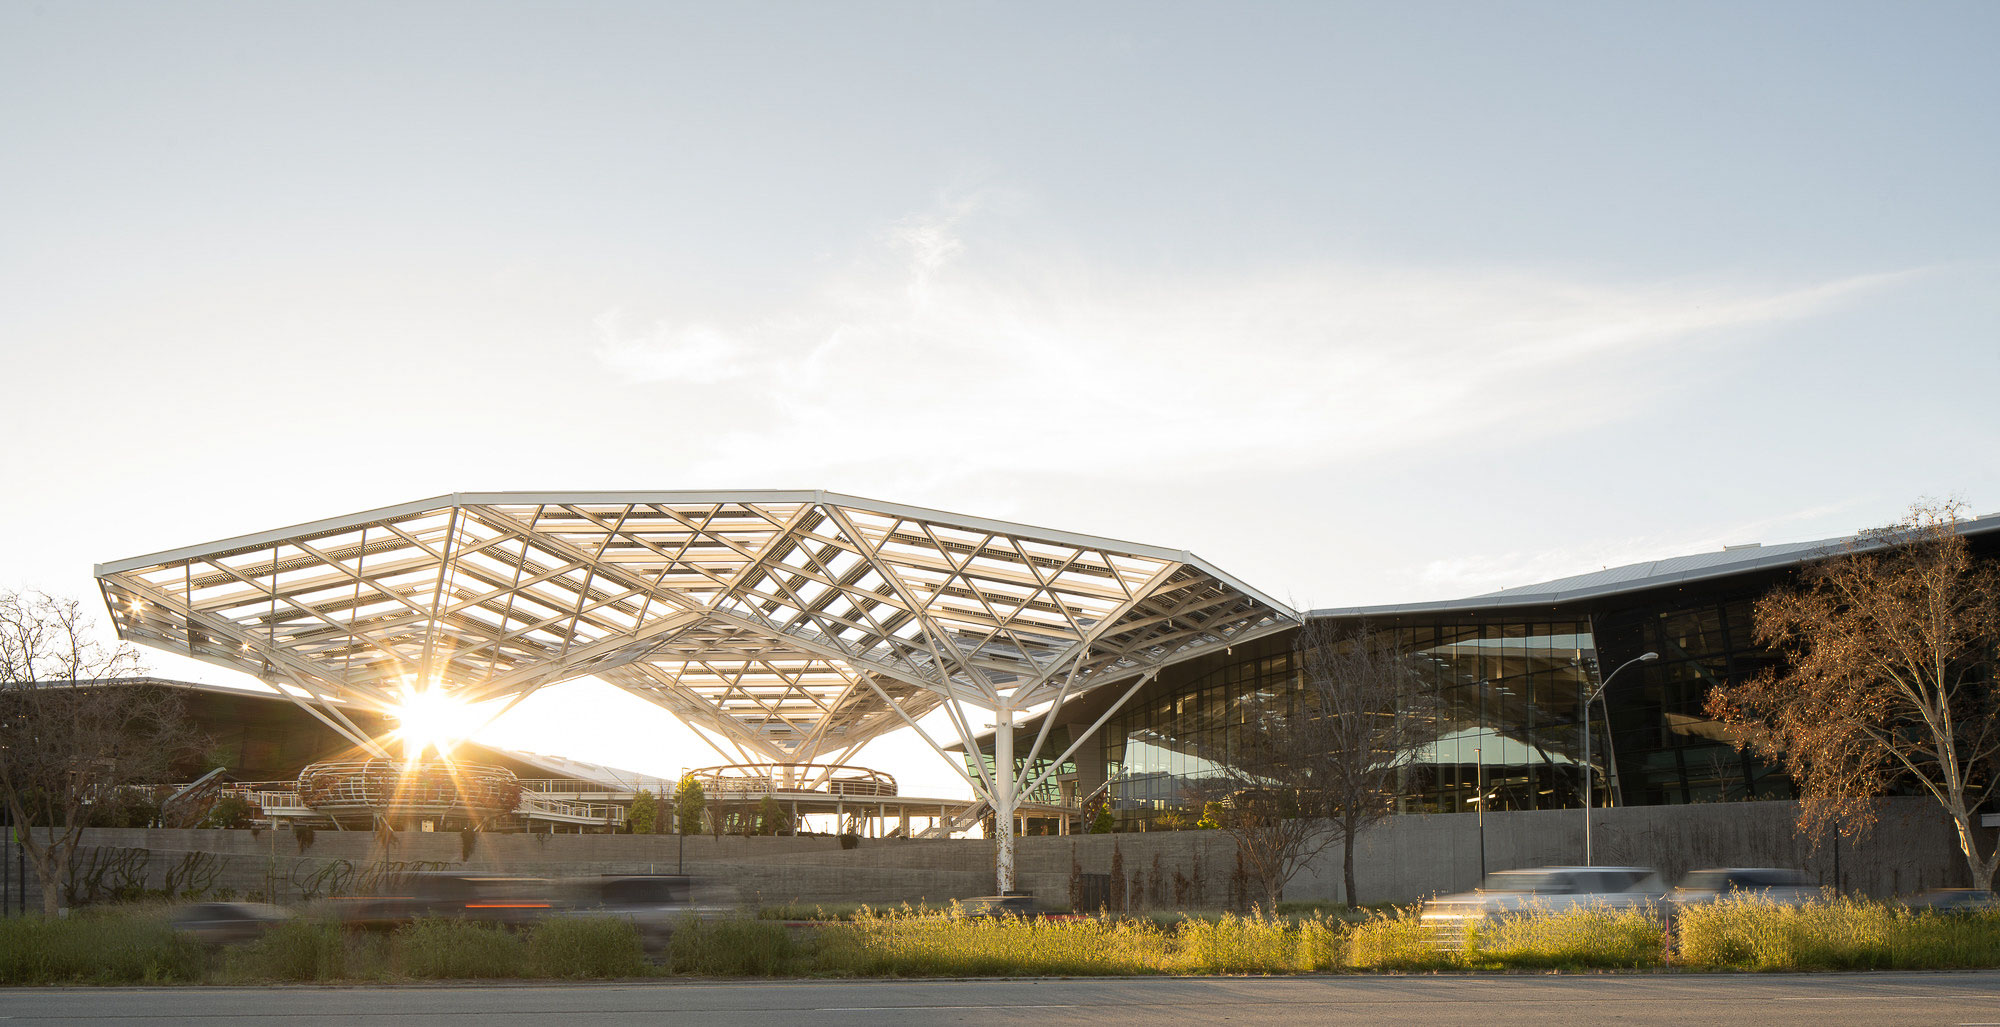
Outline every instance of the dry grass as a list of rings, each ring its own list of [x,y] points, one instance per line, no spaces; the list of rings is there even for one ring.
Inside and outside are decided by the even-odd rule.
[[[863,907],[844,920],[803,929],[753,917],[706,921],[690,918],[676,928],[660,967],[646,963],[634,925],[613,919],[552,919],[521,931],[451,920],[422,920],[385,935],[342,931],[335,923],[304,918],[279,925],[255,943],[214,950],[174,935],[157,910],[86,912],[65,920],[0,919],[0,984],[424,980],[541,977],[606,980],[660,973],[709,976],[1058,976],[1544,969],[1646,969],[1668,965],[1668,938],[1650,910],[1529,910],[1475,926],[1457,946],[1445,946],[1413,909],[1379,912],[1353,924],[1319,913],[1304,918],[1225,914],[1164,921],[1141,917],[973,918],[954,908],[877,911]],[[2000,913],[1938,914],[1854,899],[1781,906],[1751,898],[1686,909],[1676,921],[1672,967],[1739,970],[1942,969],[2000,967]]]

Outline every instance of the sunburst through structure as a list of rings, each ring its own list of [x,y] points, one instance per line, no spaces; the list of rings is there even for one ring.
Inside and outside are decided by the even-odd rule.
[[[487,702],[495,716],[539,688],[591,674],[670,710],[733,762],[842,763],[868,741],[942,708],[963,742],[979,728],[965,706],[991,711],[1001,723],[1105,685],[1123,685],[1120,704],[1166,665],[1296,624],[1297,614],[1187,552],[821,492],[462,493],[99,565],[97,575],[120,636],[254,674],[363,747],[387,757],[381,742],[355,727],[332,698],[401,716],[404,740],[448,747],[464,724],[438,724],[452,711]],[[1013,731],[1000,731],[997,768],[954,766],[1007,826],[1017,797],[1034,786],[1016,768],[1038,766],[1046,731],[1015,761]],[[1012,831],[1000,831],[1000,887],[1012,889]]]

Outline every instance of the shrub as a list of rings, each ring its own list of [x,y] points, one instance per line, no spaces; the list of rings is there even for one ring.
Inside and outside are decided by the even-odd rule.
[[[203,828],[218,829],[239,829],[249,827],[251,822],[251,806],[244,797],[234,794],[222,795],[212,806],[198,825]]]
[[[625,831],[634,834],[652,834],[658,814],[658,805],[652,791],[641,788],[627,810],[625,818]]]

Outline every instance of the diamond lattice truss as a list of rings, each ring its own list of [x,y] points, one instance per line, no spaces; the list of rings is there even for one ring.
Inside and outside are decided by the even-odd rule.
[[[120,636],[258,675],[351,736],[357,732],[339,711],[348,702],[389,711],[409,691],[439,686],[469,701],[521,697],[550,684],[590,674],[647,698],[751,757],[791,763],[843,754],[946,703],[1019,710],[1293,624],[1297,615],[1188,553],[821,492],[748,491],[715,493],[462,493],[98,566],[98,578]]]

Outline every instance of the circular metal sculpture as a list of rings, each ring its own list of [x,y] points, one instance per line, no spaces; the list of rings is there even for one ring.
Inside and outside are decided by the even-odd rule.
[[[886,773],[859,766],[827,763],[791,763],[787,764],[732,764],[690,770],[688,775],[699,782],[707,796],[752,795],[778,793],[811,793],[852,796],[889,797],[898,795],[896,778]]]
[[[378,817],[394,825],[428,819],[441,826],[446,822],[481,824],[514,811],[519,804],[522,790],[515,774],[503,768],[477,764],[437,761],[408,764],[394,760],[372,759],[315,763],[302,770],[297,781],[301,803],[315,812],[341,822],[372,822]]]

